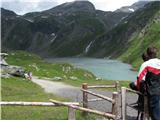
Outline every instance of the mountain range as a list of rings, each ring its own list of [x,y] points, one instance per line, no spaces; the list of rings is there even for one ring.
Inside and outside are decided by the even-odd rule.
[[[114,57],[122,59],[127,62],[139,61],[135,58],[140,54],[150,45],[155,45],[160,48],[160,35],[159,37],[160,29],[160,1],[149,2],[143,1],[138,2],[130,6],[126,6],[112,12],[111,11],[107,11],[96,10],[94,6],[91,2],[87,1],[76,1],[74,2],[68,2],[47,10],[40,12],[34,12],[28,13],[24,15],[18,15],[12,11],[1,8],[1,17],[2,47],[2,51],[13,50],[23,50],[31,52],[38,54],[43,57],[63,57],[78,56],[101,57]]]

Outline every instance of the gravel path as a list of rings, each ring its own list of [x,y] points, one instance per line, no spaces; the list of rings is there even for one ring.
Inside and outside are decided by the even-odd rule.
[[[82,91],[81,93],[80,88],[71,86],[72,85],[67,85],[61,82],[55,82],[47,80],[39,79],[35,77],[33,77],[32,81],[37,84],[41,86],[45,91],[49,93],[53,93],[59,96],[71,99],[74,102],[82,102]],[[91,108],[102,111],[107,112],[111,112],[111,103],[110,103],[106,101],[99,101],[97,102],[90,102],[89,104],[89,108]],[[128,114],[127,120],[135,120],[135,116],[137,115],[137,112],[134,110],[128,107],[127,108],[127,116]],[[93,92],[97,93],[110,97],[112,97],[112,92],[108,91],[96,90],[92,90]],[[137,95],[132,94],[128,94],[130,95],[127,95],[127,99],[128,103],[134,103],[137,99]],[[96,97],[90,96],[88,97],[90,98],[94,98]]]

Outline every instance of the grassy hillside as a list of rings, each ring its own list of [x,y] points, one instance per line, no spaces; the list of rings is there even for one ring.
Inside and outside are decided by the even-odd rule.
[[[30,71],[32,72],[34,76],[45,77],[51,78],[56,77],[60,77],[64,80],[66,80],[73,76],[76,77],[81,80],[95,79],[95,76],[91,73],[87,71],[81,70],[83,69],[78,69],[72,66],[73,65],[65,64],[54,64],[48,63],[41,59],[40,57],[36,56],[36,55],[21,51],[17,51],[15,52],[10,52],[9,55],[6,60],[9,64],[14,65],[22,66],[26,71]]]
[[[37,85],[33,83],[30,81],[20,78],[13,78],[15,77],[7,79],[3,79],[1,80],[2,100],[5,101],[35,101],[40,102],[44,101],[48,102],[50,98],[51,99],[66,101],[69,101],[67,100],[59,97],[52,94],[48,94],[44,93],[44,90]],[[68,112],[67,107],[28,107],[16,106],[18,107],[12,106],[5,106],[3,107],[2,108],[2,112],[1,114],[2,120],[67,120],[67,116]],[[76,115],[78,120],[83,120],[83,118],[81,116],[81,112],[77,111],[77,115]],[[88,120],[94,120],[94,117],[89,116]]]
[[[48,63],[43,60],[39,57],[37,55],[28,53],[23,51],[16,51],[14,52],[10,52],[9,55],[6,60],[9,64],[14,65],[22,66],[26,71],[31,71],[33,74],[33,76],[37,76],[41,78],[48,78],[51,80],[55,80],[52,78],[56,77],[60,77],[62,78],[61,82],[64,82],[71,85],[76,86],[81,86],[82,84],[82,83],[86,82],[89,84],[93,84],[93,85],[97,84],[101,85],[100,84],[104,85],[105,84],[112,84],[116,82],[112,80],[96,80],[96,78],[92,73],[82,69],[76,68],[73,66],[69,64],[54,64]],[[121,81],[121,85],[126,86],[128,86],[129,81]],[[78,79],[73,79],[71,78],[75,77]]]
[[[134,34],[134,36],[132,36],[130,40],[128,49],[127,50],[121,57],[120,55],[120,59],[133,65],[134,68],[138,69],[140,65],[142,62],[141,57],[142,53],[146,51],[147,47],[152,46],[156,46],[158,49],[159,50],[158,57],[160,57],[160,20],[159,15],[160,17],[160,11],[157,12],[157,13],[143,29],[138,33]]]
[[[154,19],[156,12],[157,14],[159,10],[160,12],[160,2],[156,1],[157,2],[151,2],[147,4],[143,8],[136,11],[128,15],[126,18],[122,19],[120,23],[111,30],[97,37],[93,43],[90,47],[89,52],[88,50],[88,55],[95,57],[104,57],[104,56],[108,57],[116,58],[125,53],[127,49],[129,49],[131,46],[132,45],[131,40],[134,41],[136,41],[131,39],[131,38],[135,38],[135,33],[138,33],[147,25],[149,30],[150,26],[148,26],[149,22]],[[138,45],[139,44],[139,40],[137,40]],[[155,35],[157,34],[153,32],[152,34],[156,34]],[[158,15],[157,18],[158,19],[159,19]],[[146,32],[145,35],[143,36],[146,36]],[[137,55],[136,57],[138,57]]]

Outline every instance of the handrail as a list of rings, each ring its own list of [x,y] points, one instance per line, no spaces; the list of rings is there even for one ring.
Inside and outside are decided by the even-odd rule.
[[[142,92],[136,91],[128,88],[124,88],[129,92],[131,92],[141,95],[145,95],[141,93]]]
[[[103,95],[97,94],[87,90],[81,89],[83,91],[94,96],[101,98],[110,102],[115,103],[115,100],[112,99]]]
[[[116,88],[116,85],[109,85],[107,86],[90,86],[86,87],[89,89],[100,88]]]
[[[17,101],[11,101],[13,102],[7,101],[2,101],[1,100],[0,105],[5,106],[56,106],[58,105],[51,102],[31,102]],[[80,104],[76,102],[63,102],[67,105],[74,105],[79,106]]]
[[[67,106],[72,108],[75,109],[87,112],[92,113],[106,117],[106,118],[110,118],[115,119],[115,115],[108,113],[102,112],[95,110],[90,109],[81,107],[80,106],[70,105],[66,104],[62,102],[50,99],[50,101],[56,104]]]

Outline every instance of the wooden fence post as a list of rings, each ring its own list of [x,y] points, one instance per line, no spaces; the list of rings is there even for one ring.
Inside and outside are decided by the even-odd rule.
[[[148,100],[147,96],[144,95],[144,120],[149,120],[149,115],[148,104]]]
[[[70,107],[68,107],[68,120],[76,120],[76,110]]]
[[[122,120],[126,120],[126,91],[125,87],[122,87],[121,90],[121,105],[122,109],[121,107],[121,112]]]
[[[115,99],[115,101],[112,105],[112,114],[115,115],[115,119],[118,119],[118,115],[119,107],[118,102],[119,104],[119,96],[118,92],[113,92],[112,97],[114,101]]]
[[[83,93],[83,106],[84,108],[88,108],[88,92],[87,94],[84,90]],[[82,85],[82,89],[87,90],[88,88],[88,87],[87,83],[83,83]],[[83,116],[86,117],[88,113],[87,112],[83,112]]]
[[[118,93],[120,93],[120,85],[119,81],[116,81],[115,86]]]

